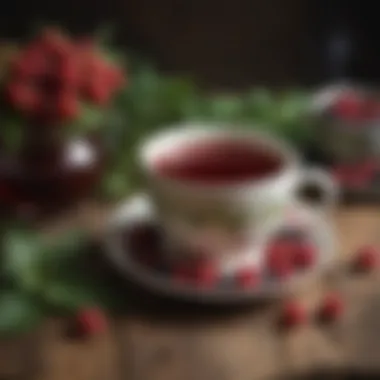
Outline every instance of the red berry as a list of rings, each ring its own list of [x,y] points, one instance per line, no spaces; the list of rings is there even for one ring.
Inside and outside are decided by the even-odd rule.
[[[352,94],[348,94],[342,96],[333,106],[333,112],[335,116],[346,119],[357,119],[362,116],[363,106],[363,102],[356,96]]]
[[[26,80],[37,75],[42,75],[46,73],[49,69],[49,64],[48,59],[44,53],[38,48],[32,46],[23,51],[17,56],[13,60],[10,65],[10,70],[12,75],[17,79],[22,79]]]
[[[297,302],[293,301],[287,303],[283,308],[280,321],[283,326],[287,328],[291,328],[296,327],[303,324],[307,321],[307,314],[306,310],[303,305]]]
[[[64,88],[70,88],[78,86],[78,85],[80,78],[80,74],[79,67],[75,58],[68,58],[64,60],[63,60],[59,66],[58,69],[58,76],[60,81]]]
[[[312,244],[308,243],[299,243],[301,244],[297,244],[294,248],[295,249],[294,254],[294,263],[297,268],[299,268],[303,269],[312,267],[315,263],[316,257],[315,247]]]
[[[98,309],[92,308],[84,309],[78,312],[75,319],[76,323],[76,330],[83,335],[88,336],[94,335],[105,332],[107,329],[108,325],[106,317],[102,311]]]
[[[286,279],[292,274],[293,270],[292,254],[293,252],[292,245],[287,242],[274,242],[269,248],[267,259],[267,265],[270,272],[274,276],[282,279]]]
[[[60,120],[65,120],[63,121],[75,119],[74,118],[78,116],[79,110],[79,103],[77,99],[75,94],[67,93],[62,95],[61,95],[57,101],[57,115]]]
[[[53,29],[45,29],[39,38],[38,43],[42,50],[49,54],[53,54],[54,58],[58,58],[67,57],[72,51],[72,45],[67,37],[63,35],[60,31]]]
[[[336,320],[340,318],[344,311],[344,304],[342,298],[339,294],[328,294],[322,301],[319,310],[319,317],[322,321],[331,322]]]
[[[356,259],[354,264],[356,269],[367,272],[373,270],[379,263],[379,252],[377,248],[371,246],[367,246],[362,248],[358,251]]]
[[[109,88],[107,84],[102,81],[102,80],[99,79],[89,84],[86,89],[86,94],[89,99],[90,100],[99,106],[106,105],[110,99],[111,95],[110,89]]]
[[[247,288],[254,287],[259,284],[260,280],[260,276],[256,268],[245,268],[243,269],[238,271],[236,274],[235,280],[240,287]]]
[[[9,102],[15,107],[23,111],[28,112],[35,110],[38,103],[38,99],[33,88],[27,85],[16,83],[11,83],[6,89]]]

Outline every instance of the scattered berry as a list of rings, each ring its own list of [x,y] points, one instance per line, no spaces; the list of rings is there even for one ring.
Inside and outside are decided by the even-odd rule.
[[[307,314],[306,310],[303,305],[297,302],[293,301],[284,305],[281,315],[280,322],[283,327],[287,328],[291,328],[296,327],[303,324],[307,321]]]
[[[294,263],[297,268],[304,269],[312,267],[315,263],[316,259],[316,255],[315,248],[312,244],[308,243],[299,243],[295,245],[294,250]]]
[[[377,248],[371,246],[367,246],[360,249],[357,254],[354,264],[355,269],[362,271],[368,272],[374,269],[379,263],[379,253]]]
[[[107,319],[103,312],[100,309],[91,308],[87,309],[84,309],[78,312],[75,318],[75,331],[82,336],[90,336],[105,332],[108,326]]]
[[[329,294],[323,299],[319,308],[318,315],[319,319],[324,322],[332,322],[338,320],[342,315],[344,311],[344,304],[341,295],[337,294]]]
[[[259,273],[256,268],[244,268],[236,273],[235,279],[239,287],[246,288],[254,287],[259,284],[260,280],[260,276]]]

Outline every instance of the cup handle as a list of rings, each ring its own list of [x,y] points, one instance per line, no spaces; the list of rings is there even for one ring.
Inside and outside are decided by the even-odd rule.
[[[315,207],[321,208],[325,210],[329,210],[336,204],[338,197],[338,186],[334,179],[324,170],[317,168],[308,168],[303,171],[300,177],[296,190],[298,200]]]

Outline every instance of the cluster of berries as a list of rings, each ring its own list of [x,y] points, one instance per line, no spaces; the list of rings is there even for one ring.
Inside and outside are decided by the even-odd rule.
[[[106,106],[114,94],[123,84],[124,79],[123,74],[119,67],[107,61],[97,49],[94,43],[90,41],[73,41],[58,31],[46,30],[30,43],[18,52],[10,61],[9,72],[4,90],[5,99],[16,111],[21,112],[30,120],[37,120],[42,123],[60,123],[77,118],[80,114],[81,102],[89,102],[99,106]]]

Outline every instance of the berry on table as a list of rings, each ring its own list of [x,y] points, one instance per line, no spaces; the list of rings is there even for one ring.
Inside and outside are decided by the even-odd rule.
[[[341,294],[327,294],[322,301],[319,307],[318,314],[319,319],[323,322],[332,322],[338,320],[343,315],[344,311],[344,303]]]
[[[354,261],[354,268],[360,271],[368,272],[374,269],[378,266],[379,262],[379,252],[377,248],[372,246],[365,246],[358,250],[356,257]]]
[[[283,307],[280,318],[280,323],[282,327],[289,328],[293,328],[305,324],[307,320],[307,312],[305,308],[301,303],[294,301],[288,301]]]
[[[95,308],[86,308],[79,311],[75,317],[75,332],[83,336],[91,336],[99,334],[104,332],[107,330],[108,326],[107,318],[106,317],[102,310]]]

